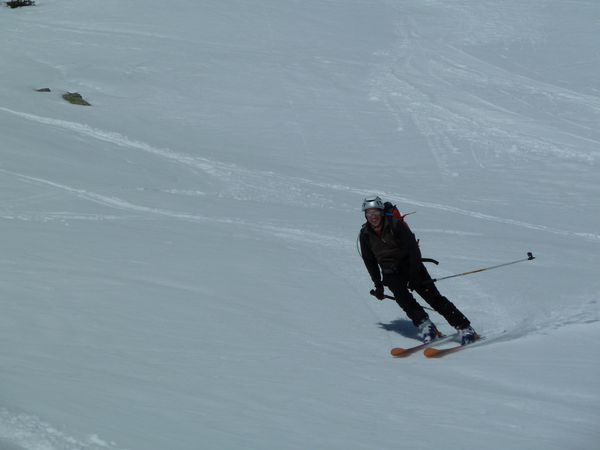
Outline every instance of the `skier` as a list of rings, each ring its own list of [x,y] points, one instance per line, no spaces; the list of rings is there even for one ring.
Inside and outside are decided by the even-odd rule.
[[[441,335],[423,308],[415,299],[410,291],[416,291],[432,308],[443,316],[449,324],[459,331],[462,345],[474,342],[478,337],[469,320],[445,297],[440,294],[423,263],[416,238],[404,221],[384,215],[384,204],[379,196],[365,198],[362,207],[366,220],[360,232],[360,245],[362,258],[375,286],[374,295],[380,300],[384,299],[384,284],[391,290],[396,301],[419,330],[419,336],[425,344]]]

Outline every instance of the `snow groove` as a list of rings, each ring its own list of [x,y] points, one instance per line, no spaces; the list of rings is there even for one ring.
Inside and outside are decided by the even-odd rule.
[[[87,136],[123,147],[138,149],[192,169],[198,169],[222,181],[226,181],[226,188],[235,200],[262,200],[267,199],[287,204],[308,205],[316,203],[329,203],[333,206],[330,196],[314,192],[315,187],[325,188],[329,190],[352,192],[362,197],[370,192],[365,189],[315,181],[305,178],[284,176],[268,171],[249,170],[232,164],[227,164],[203,158],[186,155],[167,149],[161,149],[140,141],[130,139],[118,133],[90,127],[84,124],[40,116],[0,107],[1,111],[39,123],[62,128]],[[504,218],[441,204],[410,199],[393,192],[382,192],[381,194],[396,201],[412,205],[435,209],[476,218],[564,236],[575,237],[595,242],[600,242],[600,234],[588,231],[580,231],[574,232],[508,218]],[[160,210],[133,204],[121,199],[107,197],[45,180],[23,176],[22,178],[61,188],[93,201],[116,208],[138,212],[158,214],[175,218],[206,221],[207,217]],[[444,157],[439,150],[444,146],[435,144],[435,153],[440,170],[448,172]]]
[[[471,55],[458,46],[464,39],[464,33],[457,33],[456,42],[446,36],[444,42],[424,39],[419,35],[425,26],[412,17],[397,26],[397,41],[390,50],[378,52],[385,58],[374,70],[371,77],[371,99],[382,102],[401,128],[404,122],[413,122],[425,141],[442,175],[454,177],[467,156],[471,158],[476,167],[484,168],[499,158],[518,160],[552,156],[561,160],[592,164],[597,162],[600,156],[598,145],[600,137],[583,124],[571,122],[570,117],[585,111],[589,117],[600,119],[600,100],[596,97],[580,93],[512,72]],[[502,39],[509,42],[524,37],[509,28],[503,29],[502,21],[492,21],[481,35],[474,35],[472,45]],[[467,26],[463,22],[476,21],[470,6],[446,5],[449,14],[457,16],[458,26]],[[538,106],[542,103],[548,106],[544,110],[545,120],[540,119]],[[547,123],[563,122],[559,130]],[[540,39],[538,32],[532,32],[529,39]]]
[[[252,229],[258,232],[280,237],[281,239],[313,244],[319,242],[321,246],[332,247],[350,248],[355,240],[342,238],[335,235],[329,235],[308,230],[266,223],[250,222],[240,218],[233,218],[184,213],[135,204],[121,198],[102,195],[97,193],[48,180],[0,169],[0,173],[10,174],[26,182],[44,185],[67,192],[81,198],[107,207],[145,215],[153,215],[173,219],[195,222],[242,226],[247,229]],[[57,217],[65,219],[78,220],[115,220],[116,216],[104,215],[88,215],[80,216],[76,214],[68,214],[62,215],[50,214],[44,216],[42,220],[47,221],[53,220]],[[31,220],[24,214],[4,214],[1,218],[13,220]]]
[[[171,150],[157,148],[143,142],[130,139],[119,133],[94,128],[82,123],[50,118],[12,110],[4,107],[0,107],[1,111],[41,124],[65,129],[75,133],[119,146],[136,149],[158,156],[168,161],[191,168],[200,170],[206,173],[217,177],[229,174],[232,167],[203,158],[191,156],[175,152]]]
[[[15,414],[4,408],[0,408],[0,447],[4,450],[126,450],[111,442],[106,442],[96,435],[91,435],[84,438],[75,438],[34,416],[22,413]]]

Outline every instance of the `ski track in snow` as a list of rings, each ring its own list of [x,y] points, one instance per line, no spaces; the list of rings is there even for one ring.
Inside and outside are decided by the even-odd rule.
[[[91,435],[83,439],[73,437],[32,415],[12,412],[4,408],[0,408],[0,449],[5,450],[126,450],[111,442],[106,442],[96,435]]]
[[[118,133],[106,131],[75,122],[45,117],[27,113],[12,110],[4,107],[0,107],[0,111],[14,115],[40,124],[47,125],[68,130],[75,133],[119,146],[140,150],[162,158],[170,162],[178,164],[191,169],[198,169],[210,175],[217,176],[226,176],[229,172],[229,167],[220,164],[203,158],[193,157],[179,153],[174,152],[170,150],[157,148],[143,142],[132,140]]]
[[[589,232],[574,232],[532,223],[491,215],[447,205],[437,203],[420,201],[404,197],[399,192],[381,191],[380,195],[385,198],[390,198],[397,202],[427,208],[468,216],[477,219],[506,224],[543,232],[570,237],[580,238],[594,242],[600,242],[600,234]],[[347,186],[313,182],[312,185],[354,193],[358,196],[368,195],[369,191],[364,189],[354,188]]]
[[[151,215],[194,222],[209,223],[217,223],[223,225],[233,225],[240,226],[260,232],[265,232],[284,239],[292,239],[296,241],[314,244],[318,242],[322,246],[347,247],[352,245],[353,240],[340,238],[334,235],[327,235],[306,230],[278,225],[273,225],[265,223],[252,223],[239,218],[222,218],[197,214],[183,213],[139,205],[116,197],[110,197],[40,178],[0,169],[0,173],[10,174],[25,182],[43,185],[64,191],[84,199],[107,207],[130,212],[138,213],[142,216]],[[64,214],[57,214],[46,215],[41,219],[46,222],[57,219],[55,218],[77,220],[115,220],[116,216],[104,215],[79,215],[71,213]],[[32,216],[18,215],[9,215],[5,214],[0,217],[9,220],[32,220]]]
[[[333,204],[328,196],[313,191],[315,187],[355,194],[360,197],[370,194],[369,189],[357,188],[337,184],[318,182],[304,178],[283,176],[272,172],[265,171],[249,170],[236,165],[223,163],[203,158],[195,157],[165,149],[161,149],[137,140],[132,140],[118,133],[97,129],[84,124],[40,116],[0,107],[1,111],[41,124],[66,129],[73,132],[122,147],[137,149],[190,169],[199,170],[220,180],[226,180],[230,196],[238,200],[248,200],[275,199],[284,203],[306,205],[312,201],[319,200]],[[404,197],[396,192],[380,192],[383,196],[403,203],[471,217],[477,219],[500,223],[563,236],[579,238],[594,242],[600,242],[600,234],[592,232],[575,232],[467,210],[448,205],[420,201]],[[70,192],[88,200],[118,209],[141,213],[150,213],[177,219],[203,221],[216,220],[222,223],[239,223],[250,225],[240,220],[208,218],[202,215],[173,212],[134,204],[122,199],[105,196],[51,181],[19,174],[14,174],[25,180],[33,181]],[[304,241],[315,238],[318,233],[307,233],[302,230],[290,228],[282,236],[290,237]],[[319,242],[337,240],[329,235],[320,235]],[[20,215],[5,214],[2,218],[14,218]],[[272,228],[265,227],[270,233]],[[346,245],[349,240],[342,240]],[[190,195],[188,192],[181,195]]]
[[[583,110],[600,121],[600,99],[526,77],[506,70],[467,53],[451,41],[440,42],[422,39],[420,35],[421,24],[411,17],[397,26],[398,41],[391,49],[378,52],[383,59],[371,76],[371,99],[382,103],[397,123],[400,131],[406,122],[412,122],[424,138],[440,172],[446,176],[456,175],[455,167],[470,156],[476,166],[484,168],[498,157],[519,158],[544,158],[550,155],[560,160],[591,164],[598,161],[600,139],[548,127],[548,121],[569,124],[560,128],[592,129],[569,121],[569,113]],[[501,39],[507,42],[524,37],[522,32],[511,37],[511,30],[503,30],[499,22],[493,21],[487,32],[473,37],[473,44]],[[449,14],[457,15],[457,26],[467,26],[470,20],[476,21],[475,14],[457,5],[447,6]],[[541,98],[549,106],[543,122],[539,120],[540,110],[533,105],[538,105]],[[539,38],[535,32],[529,32],[532,42]],[[574,146],[573,140],[579,141],[580,145]],[[426,48],[423,42],[430,43]]]

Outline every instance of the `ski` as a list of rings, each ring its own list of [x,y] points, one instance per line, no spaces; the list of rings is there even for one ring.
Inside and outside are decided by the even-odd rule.
[[[424,343],[413,347],[406,348],[398,347],[392,348],[390,352],[393,357],[397,358],[401,358],[409,356],[419,351],[428,349],[432,346],[450,341],[458,337],[460,333],[454,333],[447,336],[443,336],[439,338],[435,339],[428,343]]]
[[[443,349],[439,349],[431,346],[424,349],[424,356],[428,358],[440,358],[449,354],[455,353],[470,347],[478,343],[484,338],[478,335],[476,339],[473,343],[464,345],[459,345]]]

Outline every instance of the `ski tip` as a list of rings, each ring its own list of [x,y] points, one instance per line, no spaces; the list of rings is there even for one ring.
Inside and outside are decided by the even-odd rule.
[[[391,356],[398,358],[399,357],[403,357],[408,355],[408,352],[403,348],[398,347],[396,348],[392,348],[390,352]]]
[[[435,347],[430,347],[424,350],[424,356],[430,358],[432,358],[441,357],[443,354],[442,350],[434,348]]]

